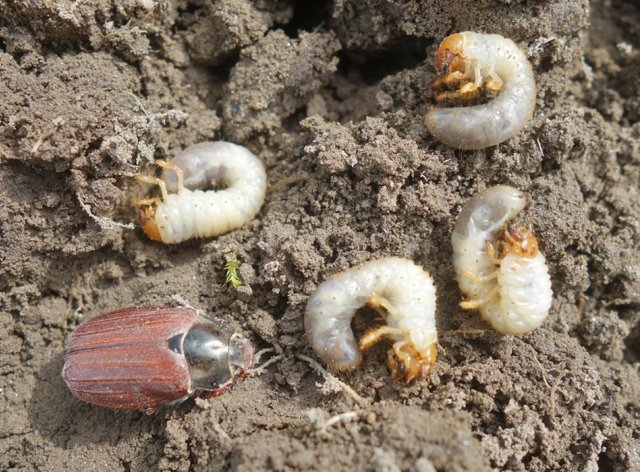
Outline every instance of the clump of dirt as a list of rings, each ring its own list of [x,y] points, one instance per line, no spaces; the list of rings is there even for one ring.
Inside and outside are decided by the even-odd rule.
[[[327,82],[329,77],[335,72],[338,61],[335,55],[340,46],[333,33],[301,33],[299,39],[291,39],[281,30],[276,30],[269,33],[259,40],[255,46],[245,48],[241,54],[230,75],[223,105],[223,116],[225,124],[225,131],[231,140],[245,141],[254,134],[270,135],[275,134],[282,128],[282,120],[290,116],[306,104],[312,95]]]
[[[632,2],[570,1],[400,2],[388,0],[309,2],[274,0],[76,2],[47,0],[40,2],[3,2],[0,8],[0,323],[5,334],[0,341],[0,464],[1,470],[325,470],[331,467],[385,470],[640,470],[640,122],[640,9]],[[222,319],[251,337],[259,348],[272,347],[281,360],[218,398],[193,400],[153,415],[112,411],[78,402],[66,389],[60,376],[68,334],[84,319],[130,305],[175,305],[177,298]],[[433,275],[438,295],[439,360],[428,379],[408,385],[391,382],[384,364],[386,346],[371,348],[359,370],[337,376],[363,399],[356,401],[334,377],[319,373],[298,355],[314,356],[304,336],[303,313],[308,296],[329,275],[383,255],[410,257]],[[461,310],[451,262],[450,234],[461,204],[478,191],[501,182],[525,190],[533,205],[522,218],[531,220],[550,268],[555,299],[548,319],[540,330],[522,337],[498,336],[475,314]],[[531,60],[538,85],[536,115],[524,132],[496,147],[467,153],[434,142],[422,121],[433,100],[434,52],[447,34],[466,30],[499,33],[516,40]],[[225,139],[247,146],[265,161],[269,178],[267,201],[256,219],[239,230],[216,238],[170,246],[149,241],[136,225],[137,209],[133,201],[150,190],[133,179],[136,172],[153,173],[152,163],[199,141]],[[236,257],[244,284],[236,289],[226,284],[224,265],[230,253]]]

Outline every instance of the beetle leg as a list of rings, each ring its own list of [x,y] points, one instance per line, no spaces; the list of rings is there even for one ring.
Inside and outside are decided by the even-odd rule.
[[[221,385],[216,389],[209,391],[205,394],[205,398],[211,398],[216,397],[222,394],[226,391],[230,389],[234,384],[234,379],[230,379],[225,383]]]

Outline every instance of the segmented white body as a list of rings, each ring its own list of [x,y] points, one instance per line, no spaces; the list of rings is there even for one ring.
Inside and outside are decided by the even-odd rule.
[[[436,295],[432,279],[423,269],[407,259],[395,257],[385,257],[334,275],[321,284],[308,301],[305,317],[305,329],[311,345],[320,358],[331,368],[338,370],[346,370],[356,368],[363,358],[350,325],[355,311],[368,303],[386,309],[386,325],[395,332],[387,336],[396,343],[412,344],[418,352],[423,353],[435,348],[437,341],[435,318]]]
[[[552,301],[552,289],[546,261],[542,253],[538,252],[533,258],[520,257],[512,253],[507,254],[501,261],[497,283],[500,288],[499,296],[489,302],[482,309],[482,314],[485,320],[488,320],[495,330],[502,333],[516,335],[525,334],[541,326],[548,315]]]
[[[168,171],[166,179],[167,189],[176,193],[169,194],[155,209],[155,219],[162,241],[166,243],[176,243],[193,238],[216,236],[235,229],[252,220],[259,211],[264,201],[266,189],[266,173],[263,163],[245,147],[231,143],[219,141],[201,143],[188,147],[171,161],[181,169],[184,175],[184,188],[178,190],[178,180],[175,171]],[[225,186],[220,190],[200,190],[214,184]]]
[[[479,308],[482,316],[499,333],[519,335],[527,333],[539,327],[548,315],[552,300],[551,282],[544,256],[538,251],[531,257],[519,255],[516,251],[510,251],[499,262],[498,268],[487,250],[489,243],[494,243],[506,224],[525,208],[527,202],[524,194],[510,186],[500,185],[488,189],[476,195],[465,204],[456,222],[452,236],[453,262],[460,290],[472,299],[478,300],[487,299]]]
[[[468,31],[456,34],[462,36],[463,44],[461,50],[455,52],[459,53],[474,75],[484,77],[498,76],[504,84],[496,98],[485,104],[464,107],[436,108],[429,111],[426,116],[426,125],[435,138],[453,147],[464,150],[479,149],[496,145],[510,138],[522,129],[533,116],[536,96],[536,86],[532,67],[525,55],[512,40],[496,34],[482,34]]]

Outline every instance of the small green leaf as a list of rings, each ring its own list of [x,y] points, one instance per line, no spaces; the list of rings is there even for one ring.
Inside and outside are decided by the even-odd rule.
[[[237,271],[239,267],[239,264],[236,258],[235,254],[231,253],[226,256],[227,261],[225,265],[226,276],[225,281],[229,284],[235,288],[242,286],[243,282]]]

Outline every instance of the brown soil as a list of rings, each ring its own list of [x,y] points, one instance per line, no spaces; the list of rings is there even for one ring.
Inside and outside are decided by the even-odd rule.
[[[0,348],[0,470],[100,471],[143,470],[435,470],[640,471],[640,9],[633,0],[451,1],[340,0],[320,2],[278,0],[162,1],[145,10],[143,1],[10,0],[0,3]],[[284,354],[283,360],[216,399],[194,401],[150,415],[112,411],[81,403],[67,391],[60,376],[67,336],[81,321],[100,313],[139,304],[173,304],[176,293],[193,305],[234,324],[262,348],[273,346]],[[407,386],[389,381],[383,345],[369,352],[360,370],[338,376],[368,402],[359,406],[332,381],[323,378],[294,354],[313,355],[303,335],[303,311],[307,298],[328,275],[382,255],[408,256],[431,272],[438,288],[439,361],[429,379]],[[550,268],[555,296],[549,320],[535,333],[520,337],[498,336],[476,314],[462,311],[451,265],[450,233],[460,205],[480,188],[506,182],[526,191],[533,203],[530,213]],[[149,241],[138,228],[126,228],[137,216],[130,198],[145,192],[131,177],[144,166],[198,141],[227,139],[247,146],[266,162],[271,190],[260,214],[250,225],[218,238],[169,246]],[[438,41],[453,31],[493,31],[514,39],[529,54],[539,83],[535,120],[516,137],[496,147],[474,152],[458,152],[432,140],[421,119],[432,103],[433,57]],[[236,253],[246,285],[236,290],[223,283],[226,253]],[[342,419],[326,427],[326,420],[342,413]]]

